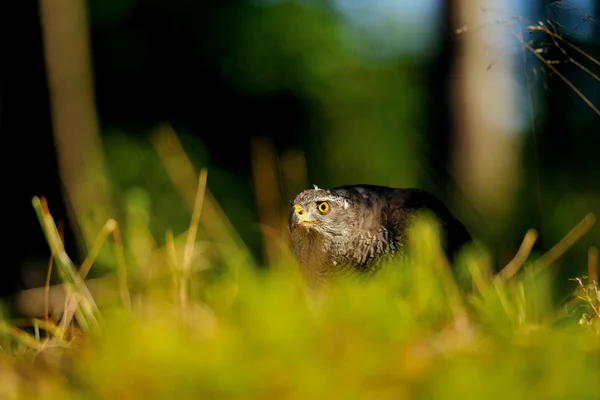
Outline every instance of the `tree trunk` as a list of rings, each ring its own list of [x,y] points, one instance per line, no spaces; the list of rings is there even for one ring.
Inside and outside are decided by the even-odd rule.
[[[508,9],[504,0],[491,0],[484,11],[477,2],[469,0],[454,0],[455,29],[466,25],[468,30],[456,36],[458,40],[453,75],[453,107],[456,137],[453,143],[451,161],[453,174],[460,188],[475,206],[485,222],[489,241],[498,240],[507,226],[514,204],[515,196],[519,183],[520,155],[519,149],[520,141],[516,132],[519,128],[515,81],[512,77],[514,57],[507,50],[507,41],[512,39],[509,28],[493,21],[508,19]],[[478,30],[477,26],[485,23],[490,24]]]
[[[103,152],[94,100],[86,8],[84,0],[43,0],[39,2],[46,62],[54,139],[57,153],[59,172],[66,202],[69,206],[71,224],[74,230],[79,232],[81,244],[89,249],[96,236],[107,219],[114,216],[109,193],[109,186],[104,165]]]

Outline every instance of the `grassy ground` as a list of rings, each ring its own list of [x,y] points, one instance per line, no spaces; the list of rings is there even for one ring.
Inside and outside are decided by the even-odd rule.
[[[59,231],[44,199],[34,198],[32,202],[53,256],[49,271],[63,283],[63,287],[43,290],[40,317],[17,320],[0,317],[0,399],[58,399],[81,398],[116,399],[183,398],[206,399],[234,398],[299,399],[325,398],[554,399],[600,399],[600,293],[598,283],[598,250],[590,249],[588,276],[573,277],[571,299],[556,301],[551,265],[596,222],[594,215],[588,215],[551,250],[539,258],[529,256],[536,238],[535,231],[527,232],[516,258],[495,276],[491,270],[492,256],[476,245],[462,256],[453,272],[442,255],[432,225],[425,221],[415,226],[408,258],[396,261],[369,282],[342,281],[320,294],[308,293],[294,261],[279,238],[268,243],[269,269],[257,269],[206,188],[206,173],[201,173],[196,194],[195,172],[189,161],[172,154],[177,145],[156,146],[167,173],[193,211],[189,228],[181,237],[167,231],[164,246],[157,246],[147,225],[152,213],[140,192],[133,192],[126,200],[124,229],[114,219],[107,222],[84,263],[76,266],[65,252]],[[527,29],[546,33],[564,54],[562,37],[541,23]],[[537,50],[522,44],[569,85],[573,85]],[[97,280],[85,278],[97,266],[115,272]],[[137,143],[132,154],[112,153],[129,164],[140,149]],[[273,188],[277,182],[264,178],[262,188]],[[596,113],[600,113],[580,91],[576,92]],[[567,42],[568,47],[591,60],[590,56]],[[148,168],[140,161],[137,173]],[[271,205],[268,195],[261,204]]]
[[[594,278],[573,279],[574,298],[558,305],[553,299],[549,265],[595,222],[590,214],[542,258],[530,261],[528,254],[535,239],[535,232],[527,232],[521,251],[501,273],[493,277],[490,270],[490,255],[476,247],[462,255],[454,275],[443,257],[432,224],[425,221],[414,226],[414,239],[407,258],[387,267],[372,282],[342,281],[320,294],[307,293],[294,261],[286,253],[266,271],[254,267],[241,247],[220,243],[221,264],[210,252],[218,247],[215,243],[199,248],[197,238],[206,174],[202,174],[189,233],[179,239],[167,234],[167,245],[151,259],[153,272],[133,268],[116,221],[108,221],[88,259],[77,269],[64,251],[56,225],[43,199],[34,198],[33,203],[54,256],[54,269],[65,285],[68,300],[62,312],[37,319],[0,322],[0,398],[172,398],[480,398],[562,398],[595,399],[600,398],[600,295]],[[94,297],[84,280],[102,246],[112,248],[116,279],[102,283],[116,295]],[[597,252],[590,251],[590,274],[597,274]],[[215,212],[208,203],[203,212]]]

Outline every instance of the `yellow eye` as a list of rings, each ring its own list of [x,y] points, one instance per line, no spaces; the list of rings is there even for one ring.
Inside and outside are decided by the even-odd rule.
[[[324,201],[319,203],[318,202],[317,209],[321,214],[325,214],[329,212],[330,207],[328,203]]]

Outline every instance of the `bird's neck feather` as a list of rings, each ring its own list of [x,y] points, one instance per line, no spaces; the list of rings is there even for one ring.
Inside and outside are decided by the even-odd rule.
[[[345,260],[340,255],[344,249],[349,247],[352,238],[344,235],[334,235],[325,240],[321,233],[314,230],[310,230],[297,233],[298,237],[296,241],[295,252],[296,256],[308,274],[321,278],[332,273],[332,265],[340,264]]]

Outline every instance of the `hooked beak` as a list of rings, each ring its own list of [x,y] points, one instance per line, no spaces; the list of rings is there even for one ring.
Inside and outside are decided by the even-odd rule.
[[[299,225],[302,225],[313,222],[315,221],[309,217],[307,212],[302,208],[300,204],[295,204],[290,208],[289,219],[289,226],[291,230]]]

